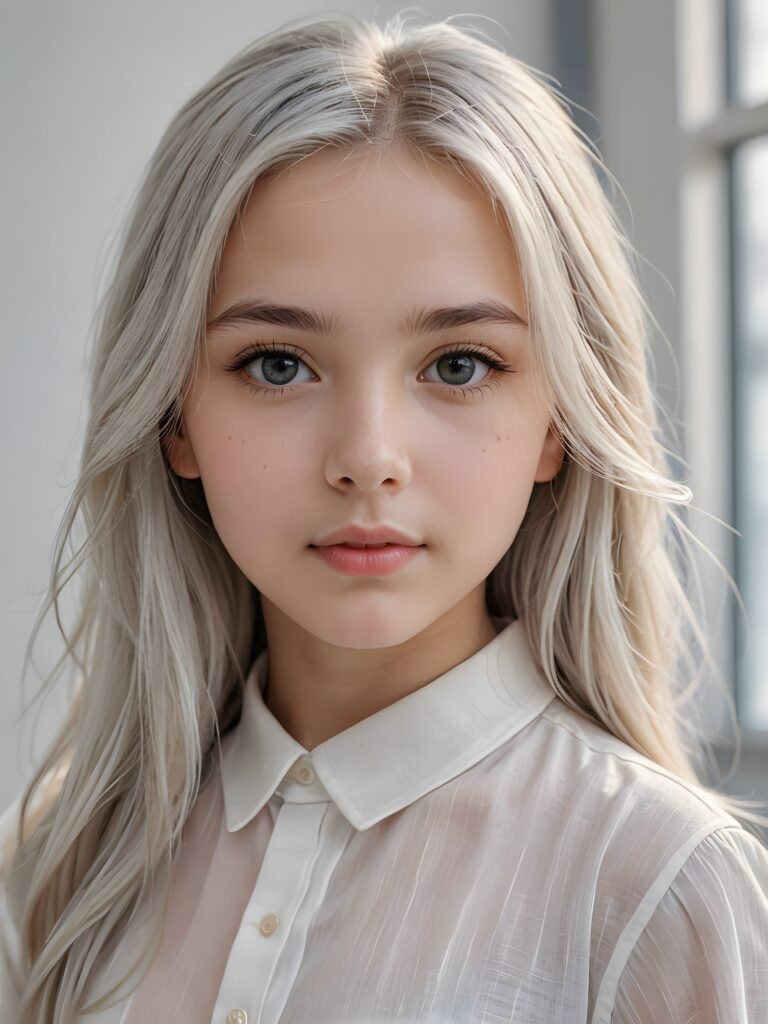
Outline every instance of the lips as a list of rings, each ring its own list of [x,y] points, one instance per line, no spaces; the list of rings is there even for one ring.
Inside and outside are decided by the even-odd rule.
[[[420,541],[405,531],[395,527],[384,524],[371,527],[365,527],[360,524],[352,523],[323,537],[309,546],[324,547],[333,545],[355,547],[379,547],[393,545],[413,547],[423,546]]]
[[[310,546],[315,552],[315,556],[323,560],[331,569],[348,576],[380,576],[389,575],[398,571],[419,558],[426,549],[425,545],[384,544],[365,548],[356,548],[346,543],[319,546]]]

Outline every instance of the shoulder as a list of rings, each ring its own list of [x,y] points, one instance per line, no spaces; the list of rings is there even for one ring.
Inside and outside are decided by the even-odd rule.
[[[641,829],[647,842],[650,828],[661,829],[670,849],[678,843],[691,843],[696,832],[702,837],[718,827],[739,826],[739,822],[721,806],[715,795],[694,781],[685,779],[658,764],[589,718],[556,699],[541,713],[542,725],[548,732],[548,741],[561,777],[606,817],[615,815],[622,827],[617,831],[634,839],[639,837],[632,826]]]
[[[606,921],[627,923],[647,894],[667,885],[703,838],[720,828],[741,828],[739,821],[722,806],[716,793],[657,764],[592,720],[555,697],[538,717],[495,756],[489,769],[503,798],[496,802],[499,815],[513,813],[529,823],[531,838],[542,851],[562,851],[578,868],[578,883],[572,898],[590,906],[595,944],[606,931]]]
[[[597,928],[602,929],[601,910],[625,921],[650,894],[663,891],[701,841],[720,828],[741,829],[740,822],[721,806],[715,795],[694,781],[683,778],[656,763],[585,716],[556,699],[543,713],[544,742],[551,755],[559,801],[569,806],[580,822],[589,824],[586,847],[594,867]]]

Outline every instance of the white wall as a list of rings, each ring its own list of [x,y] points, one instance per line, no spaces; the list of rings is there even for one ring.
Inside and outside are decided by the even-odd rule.
[[[57,526],[74,482],[84,421],[84,361],[90,320],[109,244],[143,168],[168,121],[184,101],[240,47],[286,20],[324,8],[294,0],[268,4],[242,0],[165,0],[161,1],[74,0],[66,5],[52,0],[5,0],[0,33],[0,127],[3,146],[0,198],[2,222],[2,373],[0,377],[0,475],[4,483],[0,508],[0,672],[0,809],[10,803],[40,757],[68,698],[63,686],[43,708],[36,734],[32,711],[20,727],[22,659],[35,612],[46,584]],[[456,22],[486,32],[512,54],[549,73],[553,73],[548,0],[500,0],[469,5],[472,15]],[[348,3],[336,8],[382,21],[399,10],[416,17],[441,18],[466,13],[468,4],[424,1],[415,9],[396,3]],[[38,673],[46,675],[61,651],[54,627],[36,647]],[[23,692],[28,703],[40,684],[33,667]]]

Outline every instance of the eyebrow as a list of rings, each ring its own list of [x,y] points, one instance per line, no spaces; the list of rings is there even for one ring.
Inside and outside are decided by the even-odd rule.
[[[258,299],[244,299],[234,304],[207,323],[207,329],[218,329],[255,323],[266,324],[317,333],[323,335],[329,335],[340,329],[339,317],[309,308],[276,304]],[[527,322],[510,306],[496,299],[481,299],[471,303],[452,306],[415,309],[406,314],[397,325],[401,334],[419,335],[477,323],[489,323],[504,324],[520,327],[528,327]]]

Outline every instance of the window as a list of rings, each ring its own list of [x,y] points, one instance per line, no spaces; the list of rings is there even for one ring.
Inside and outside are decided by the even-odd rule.
[[[690,395],[689,425],[691,443],[688,460],[708,482],[704,489],[723,518],[736,528],[726,559],[745,604],[734,603],[731,661],[736,703],[745,744],[768,747],[768,402],[768,3],[764,0],[679,0],[678,19],[680,119],[685,141],[681,185],[683,307],[682,332]],[[695,487],[697,503],[711,511],[711,505]]]
[[[735,524],[743,536],[736,557],[737,576],[750,614],[747,636],[737,621],[738,649],[745,653],[737,669],[737,703],[744,727],[768,731],[768,534],[768,300],[768,4],[763,0],[728,0],[726,11],[728,106],[736,111],[759,115],[744,123],[728,154],[731,225],[731,310],[733,345],[733,404],[734,500]]]
[[[729,0],[725,10],[726,22],[728,93],[729,101],[737,105],[754,106],[768,100],[768,7],[763,0]]]

